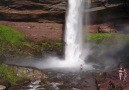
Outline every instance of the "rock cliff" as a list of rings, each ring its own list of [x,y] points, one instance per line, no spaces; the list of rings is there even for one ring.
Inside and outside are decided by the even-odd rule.
[[[60,22],[58,23],[64,22],[66,8],[67,6],[66,7],[67,3],[67,0],[16,0],[8,1],[3,0],[0,5],[0,19],[8,20],[21,21],[30,21],[47,22]]]

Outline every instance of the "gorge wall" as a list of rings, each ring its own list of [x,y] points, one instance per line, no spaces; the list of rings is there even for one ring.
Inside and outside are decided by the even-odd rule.
[[[67,2],[67,0],[17,0],[7,1],[3,0],[2,2],[1,0],[0,9],[0,19],[6,20],[21,21],[30,21],[47,22],[57,22],[61,23],[59,22],[64,22],[66,8]]]
[[[2,0],[0,4],[0,19],[6,20],[19,21],[24,21],[28,22],[32,21],[39,22],[52,22],[63,23],[65,20],[65,14],[67,6],[67,4],[68,0],[6,0]],[[90,14],[90,18],[92,18],[91,23],[99,23],[99,21],[106,21],[110,19],[115,19],[122,18],[126,16],[126,11],[124,7],[122,5],[124,4],[121,2],[116,2],[121,0],[117,0],[114,2],[109,2],[107,6],[104,6],[102,2],[93,2],[88,10],[88,11]],[[87,9],[88,3],[88,2],[85,2],[85,6]],[[120,3],[121,3],[121,5],[117,5]],[[101,15],[102,17],[99,16]],[[109,18],[104,18],[107,17]]]

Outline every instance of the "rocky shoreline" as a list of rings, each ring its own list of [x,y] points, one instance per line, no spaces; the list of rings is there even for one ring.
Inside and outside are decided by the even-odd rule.
[[[48,83],[48,79],[47,81],[48,77],[46,73],[41,70],[35,69],[37,68],[23,67],[11,65],[6,65],[2,64],[0,67],[1,67],[9,72],[11,71],[11,72],[12,73],[8,74],[10,77],[10,78],[7,76],[6,77],[6,73],[3,71],[4,78],[0,80],[0,88],[6,88],[6,89],[0,89],[1,90],[5,90],[7,89],[8,90],[8,89],[12,90],[16,89],[14,90],[19,90],[26,86],[27,85],[31,83],[32,83],[32,84],[37,82],[38,85],[40,82],[41,82],[45,84],[46,83]],[[14,82],[13,79],[16,78],[16,77],[20,78],[18,80]],[[1,70],[0,74],[0,78],[1,78],[2,72]],[[12,70],[12,68],[13,69],[13,73]],[[11,79],[13,80],[10,80]]]
[[[13,85],[11,84],[7,81],[1,82],[1,79],[0,82],[0,88],[7,88],[13,90],[19,90],[21,89],[26,90],[31,89],[52,90],[72,90],[108,90],[113,88],[113,90],[128,90],[129,79],[128,78],[129,76],[127,76],[127,78],[124,82],[123,80],[121,81],[119,80],[117,74],[117,70],[114,69],[115,71],[104,72],[100,70],[101,71],[81,71],[81,70],[78,72],[71,72],[63,71],[63,68],[62,71],[54,70],[51,69],[47,70],[39,70],[35,68],[23,67],[11,65],[8,65],[8,68],[16,68],[16,70],[17,76],[23,78],[23,79],[19,81],[15,84]],[[23,74],[23,72],[25,77],[24,77],[20,75],[24,75]],[[115,73],[116,71],[116,75]]]

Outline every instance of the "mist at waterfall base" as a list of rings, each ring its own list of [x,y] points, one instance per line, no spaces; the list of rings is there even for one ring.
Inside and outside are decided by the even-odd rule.
[[[99,43],[94,43],[90,44],[90,54],[89,54],[87,59],[87,63],[92,64],[93,68],[98,68],[95,66],[100,66],[98,67],[104,70],[113,70],[113,68],[115,69],[117,67],[121,64],[125,64],[123,65],[128,67],[127,64],[127,63],[129,56],[128,57],[129,50],[128,52],[129,47],[129,43],[127,40],[126,42],[124,38],[119,39],[121,38],[118,39],[120,40],[114,40],[114,38],[110,39],[110,40],[112,44],[113,45],[106,45],[102,42],[98,44]],[[107,40],[106,42],[108,42]]]
[[[89,43],[88,46],[86,42],[86,46],[84,43],[84,45],[86,49],[85,55],[87,55],[85,61],[85,66],[84,70],[86,71],[89,70],[93,71],[94,70],[102,70],[106,71],[110,69],[111,71],[114,68],[122,61],[124,62],[128,57],[129,49],[129,43],[127,42],[123,44],[121,39],[120,41],[115,41],[113,45],[109,47],[106,46],[100,43],[101,44]],[[76,64],[75,63],[73,67],[71,64],[71,62],[74,63],[72,61],[70,62],[63,59],[61,59],[54,55],[54,56],[45,55],[45,57],[40,59],[29,60],[21,58],[19,58],[13,61],[9,60],[8,60],[7,64],[11,64],[21,66],[30,67],[34,67],[40,69],[52,70],[63,71],[80,71],[80,63]],[[88,64],[90,65],[87,65]]]

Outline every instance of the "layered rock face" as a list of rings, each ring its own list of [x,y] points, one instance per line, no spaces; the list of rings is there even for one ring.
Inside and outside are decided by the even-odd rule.
[[[65,14],[67,6],[68,0],[2,0],[0,4],[0,19],[8,20],[19,21],[23,21],[30,22],[28,21],[45,22],[54,22],[63,23],[65,19]],[[117,17],[117,18],[125,16],[125,14],[123,12],[125,12],[123,8],[122,4],[117,1],[120,1],[118,0],[117,0],[114,2],[109,1],[107,6],[106,6],[101,2],[95,2],[91,3],[91,7],[88,8],[88,6],[88,2],[85,2],[85,9],[86,7],[89,14],[90,12],[90,18],[92,18],[91,23],[98,23],[100,21],[110,20],[108,19],[111,18],[113,19]],[[122,14],[121,16],[121,10],[122,12],[123,10]],[[101,15],[102,17],[99,16]]]
[[[0,6],[0,18],[6,20],[24,21],[30,21],[47,22],[60,22],[58,23],[64,22],[66,8],[67,6],[66,7],[67,3],[67,0],[17,0],[7,1],[3,0],[3,1]]]

